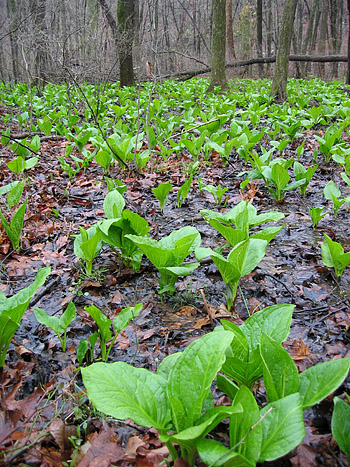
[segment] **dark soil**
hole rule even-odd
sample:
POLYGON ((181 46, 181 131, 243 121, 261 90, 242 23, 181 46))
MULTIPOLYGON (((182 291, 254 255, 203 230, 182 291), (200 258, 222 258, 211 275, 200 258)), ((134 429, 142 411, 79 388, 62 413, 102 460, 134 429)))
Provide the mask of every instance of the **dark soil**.
MULTIPOLYGON (((238 174, 245 168, 241 159, 233 153, 225 168, 213 152, 208 164, 203 161, 200 174, 204 182, 228 187, 226 208, 216 206, 211 194, 199 190, 195 179, 188 197, 180 209, 175 207, 177 188, 187 179, 181 170, 189 159, 187 155, 172 157, 165 163, 160 158, 155 164, 155 172, 125 172, 113 167, 110 177, 124 180, 128 188, 125 195, 126 207, 146 218, 151 226, 151 236, 158 239, 185 225, 194 225, 202 236, 202 246, 219 247, 225 245, 222 237, 204 221, 200 209, 227 211, 243 199, 250 199, 259 212, 278 209, 284 213, 286 226, 268 246, 266 256, 253 273, 242 279, 234 308, 229 314, 225 307, 225 286, 213 262, 205 262, 189 277, 179 279, 175 296, 162 300, 158 293, 157 270, 144 258, 138 274, 126 269, 111 250, 105 247, 94 262, 94 278, 87 278, 73 251, 73 234, 79 233, 78 226, 88 227, 104 216, 103 201, 107 191, 102 170, 95 162, 71 180, 62 171, 56 156, 64 154, 65 141, 43 141, 38 165, 25 175, 28 204, 20 253, 13 252, 6 235, 0 226, 1 290, 9 296, 30 284, 39 268, 50 265, 52 270, 36 306, 43 308, 51 315, 60 315, 71 299, 77 306, 77 317, 68 330, 67 350, 64 354, 55 334, 37 322, 31 305, 11 343, 1 379, 0 443, 6 465, 59 466, 76 456, 74 465, 159 465, 164 450, 154 431, 100 417, 88 404, 77 367, 76 350, 80 340, 92 334, 94 325, 83 307, 94 304, 112 319, 125 307, 142 302, 143 310, 133 324, 119 334, 108 361, 120 360, 154 371, 165 355, 182 350, 193 340, 217 326, 223 316, 239 324, 255 311, 265 306, 281 303, 295 303, 291 334, 285 345, 301 371, 318 362, 350 356, 350 269, 346 269, 339 284, 331 271, 323 265, 320 247, 324 233, 342 244, 347 252, 350 247, 350 223, 347 205, 342 205, 336 220, 323 195, 323 188, 330 179, 334 180, 346 195, 347 189, 340 177, 340 168, 333 162, 326 164, 319 155, 319 167, 303 197, 296 191, 287 192, 283 204, 276 204, 261 181, 240 193, 238 174), (162 215, 151 189, 170 179, 174 188, 162 215), (313 230, 307 207, 323 206, 331 212, 320 222, 318 229, 313 230), (75 436, 76 449, 69 439, 75 436)), ((271 463, 276 466, 347 465, 330 433, 332 395, 306 414, 306 439, 288 458, 271 463)), ((6 147, 0 147, 0 178, 3 185, 17 179, 6 166, 13 156, 6 147)), ((315 142, 311 137, 305 146, 303 165, 312 164, 312 152, 315 142)), ((227 425, 221 424, 214 435, 221 440, 227 439, 227 425)), ((286 149, 284 157, 296 157, 295 149, 301 141, 286 149)), ((264 402, 264 387, 256 387, 258 401, 264 402)), ((350 392, 349 377, 337 393, 350 392)), ((225 403, 225 397, 216 390, 215 395, 219 403, 225 403)), ((6 201, 2 196, 0 207, 6 213, 6 201)))

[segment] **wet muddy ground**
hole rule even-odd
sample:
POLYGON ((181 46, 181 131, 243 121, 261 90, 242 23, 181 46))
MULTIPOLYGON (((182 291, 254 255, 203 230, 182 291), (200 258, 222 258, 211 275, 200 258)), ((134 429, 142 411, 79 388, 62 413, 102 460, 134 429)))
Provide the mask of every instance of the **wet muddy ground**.
MULTIPOLYGON (((1 250, 0 289, 9 296, 31 283, 39 267, 51 266, 52 271, 35 305, 45 309, 51 315, 59 316, 71 299, 77 307, 77 317, 70 327, 67 336, 67 352, 63 353, 57 335, 36 321, 31 305, 12 341, 1 378, 0 444, 8 465, 33 465, 58 466, 75 458, 73 465, 104 465, 158 465, 165 451, 154 430, 149 430, 99 417, 87 403, 77 365, 76 351, 80 340, 92 334, 95 325, 83 307, 94 304, 112 319, 125 307, 143 302, 143 310, 132 325, 120 333, 110 354, 110 361, 122 360, 154 371, 166 355, 183 349, 194 339, 218 326, 222 316, 239 324, 255 311, 269 305, 284 303, 295 303, 291 333, 285 345, 301 371, 318 362, 350 356, 350 268, 346 269, 340 281, 323 265, 320 246, 325 233, 343 245, 346 252, 350 249, 350 225, 348 205, 344 203, 335 220, 331 205, 323 196, 323 187, 331 178, 339 185, 345 197, 349 191, 340 177, 341 168, 333 162, 326 164, 320 155, 317 162, 320 166, 303 197, 297 190, 287 192, 283 204, 276 203, 261 180, 241 192, 239 185, 243 178, 237 175, 247 167, 234 152, 225 168, 214 152, 208 162, 202 161, 200 175, 205 183, 227 187, 227 206, 219 208, 209 192, 199 191, 196 174, 189 196, 180 209, 175 206, 177 189, 186 179, 183 170, 190 160, 188 155, 171 156, 165 164, 161 158, 156 161, 153 172, 122 171, 112 167, 110 177, 122 179, 129 188, 125 194, 126 207, 146 218, 151 227, 150 235, 158 239, 185 225, 194 225, 202 236, 202 245, 214 249, 224 245, 224 240, 200 215, 200 209, 227 211, 243 199, 250 199, 259 212, 278 209, 285 214, 285 227, 268 246, 266 256, 254 271, 242 279, 233 310, 225 309, 225 286, 214 264, 206 260, 191 276, 178 279, 176 295, 162 300, 158 292, 157 271, 144 256, 139 273, 126 269, 111 250, 105 247, 94 262, 94 277, 87 277, 73 252, 73 234, 79 233, 79 225, 87 227, 103 217, 103 201, 107 192, 103 171, 95 162, 71 180, 61 169, 57 156, 64 154, 65 141, 43 141, 38 165, 25 174, 26 183, 25 196, 29 199, 24 226, 21 252, 13 252, 5 233, 0 226, 0 246, 1 250), (168 180, 174 185, 163 215, 151 189, 168 180), (307 206, 323 206, 330 211, 314 231, 307 206)), ((331 397, 306 413, 306 439, 289 457, 270 465, 347 465, 330 433, 332 402, 331 397)), ((6 147, 0 147, 0 176, 2 186, 16 179, 6 166, 12 155, 6 147)), ((316 144, 311 136, 302 160, 304 165, 312 165, 312 151, 316 144)), ((223 422, 216 430, 217 439, 227 440, 227 426, 223 422)), ((300 141, 285 150, 284 158, 293 157, 300 141)), ((350 392, 349 377, 337 393, 350 392)), ((257 397, 264 401, 264 387, 256 387, 257 397)), ((215 397, 225 404, 225 396, 216 390, 215 397)), ((5 199, 0 199, 0 208, 7 213, 5 199)))

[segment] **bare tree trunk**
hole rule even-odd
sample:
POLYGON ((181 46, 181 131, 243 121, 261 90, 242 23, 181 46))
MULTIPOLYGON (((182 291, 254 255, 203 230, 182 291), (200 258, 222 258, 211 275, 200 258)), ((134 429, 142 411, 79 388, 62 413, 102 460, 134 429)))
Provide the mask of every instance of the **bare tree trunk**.
POLYGON ((48 65, 49 61, 48 54, 48 32, 45 23, 45 16, 46 0, 30 0, 30 9, 32 13, 33 29, 36 37, 35 50, 35 71, 33 81, 33 85, 36 85, 38 89, 42 88, 48 76, 48 65))
MULTIPOLYGON (((306 54, 309 44, 311 40, 316 11, 317 11, 319 0, 313 0, 312 6, 310 12, 308 25, 304 39, 302 43, 301 50, 299 51, 303 54, 306 54)), ((303 77, 305 74, 306 68, 304 64, 301 64, 301 73, 303 77)))
MULTIPOLYGON (((17 31, 15 32, 11 32, 9 36, 10 40, 11 54, 11 58, 13 78, 16 83, 18 79, 18 50, 17 35, 17 31)), ((10 27, 11 31, 15 31, 16 27, 16 10, 14 0, 7 0, 6 4, 8 17, 9 17, 10 27)))
POLYGON ((231 62, 235 60, 236 56, 234 47, 233 34, 233 29, 232 6, 232 0, 226 0, 226 58, 228 62, 231 62))
MULTIPOLYGON (((332 54, 336 54, 340 52, 341 48, 342 38, 342 29, 343 23, 342 18, 343 0, 329 0, 330 20, 330 28, 331 46, 332 54)), ((333 75, 334 77, 338 77, 338 64, 334 63, 332 67, 333 75)))
MULTIPOLYGON (((272 0, 267 0, 267 7, 266 5, 267 13, 267 23, 266 44, 266 52, 267 56, 271 56, 272 54, 272 22, 273 18, 272 9, 272 0)), ((270 70, 271 66, 272 65, 268 65, 268 70, 270 70)))
MULTIPOLYGON (((262 29, 263 19, 262 0, 257 0, 257 49, 257 53, 258 57, 262 57, 262 41, 263 43, 262 29)), ((259 64, 258 69, 259 67, 259 77, 263 79, 264 73, 264 68, 263 64, 259 64)))
POLYGON ((297 0, 286 0, 284 10, 281 29, 280 31, 275 71, 272 85, 270 95, 275 97, 279 100, 283 101, 287 99, 287 94, 286 90, 288 74, 289 57, 292 38, 295 13, 297 4, 297 0))
MULTIPOLYGON (((320 27, 320 31, 318 45, 318 54, 325 55, 326 49, 326 44, 328 36, 328 0, 321 0, 321 10, 320 27)), ((324 79, 325 73, 325 64, 318 64, 318 72, 320 77, 324 79)))
POLYGON ((118 43, 119 47, 119 58, 120 80, 120 87, 135 85, 133 66, 132 52, 133 38, 133 24, 134 4, 134 0, 118 0, 117 12, 118 26, 119 39, 118 43))
MULTIPOLYGON (((309 49, 309 54, 313 54, 315 52, 318 34, 318 27, 320 20, 321 15, 321 11, 319 8, 316 12, 316 15, 314 23, 314 29, 312 35, 312 37, 309 49)), ((309 63, 308 66, 306 68, 306 73, 309 73, 311 68, 309 63)))
POLYGON ((213 0, 213 9, 212 32, 211 55, 212 68, 211 73, 211 82, 207 92, 213 91, 216 86, 220 86, 222 90, 226 89, 227 85, 225 66, 226 32, 226 0, 213 0))
POLYGON ((348 16, 348 22, 349 26, 348 31, 348 62, 347 79, 347 84, 350 84, 350 0, 347 0, 348 16))

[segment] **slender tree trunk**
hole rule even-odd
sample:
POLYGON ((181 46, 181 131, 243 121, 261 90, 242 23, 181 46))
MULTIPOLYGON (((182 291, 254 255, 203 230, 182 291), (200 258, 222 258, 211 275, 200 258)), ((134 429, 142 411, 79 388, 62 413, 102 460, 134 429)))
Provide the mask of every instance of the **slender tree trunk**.
MULTIPOLYGON (((11 32, 9 36, 10 40, 11 54, 11 58, 13 78, 16 84, 19 77, 18 74, 18 50, 17 35, 17 31, 15 32, 11 32)), ((16 25, 16 13, 15 6, 13 0, 7 0, 6 4, 8 17, 10 24, 10 29, 15 31, 16 25)))
POLYGON ((348 22, 349 26, 348 31, 348 62, 347 79, 347 84, 350 84, 350 0, 347 0, 348 16, 348 22))
POLYGON ((222 90, 226 89, 227 85, 225 66, 226 32, 226 0, 213 0, 213 9, 212 32, 211 55, 212 68, 211 73, 211 82, 207 92, 213 91, 216 86, 220 86, 222 90))
MULTIPOLYGON (((328 9, 328 4, 327 0, 321 0, 321 10, 320 27, 320 31, 318 43, 318 55, 325 55, 326 50, 326 46, 328 35, 328 18, 329 14, 328 9)), ((318 72, 320 77, 324 79, 325 73, 325 64, 321 63, 322 64, 318 64, 318 72)))
POLYGON ((289 57, 292 38, 295 13, 297 4, 297 0, 286 0, 283 16, 279 39, 275 70, 270 96, 275 96, 277 99, 282 101, 286 100, 287 96, 286 88, 287 84, 288 73, 289 57))
POLYGON ((119 39, 118 44, 120 76, 120 87, 135 85, 133 66, 132 52, 133 40, 133 26, 134 4, 134 0, 118 0, 117 13, 119 39))
MULTIPOLYGON (((263 5, 263 1, 261 0, 257 0, 257 50, 257 54, 259 58, 262 57, 262 50, 263 36, 262 32, 263 18, 263 11, 262 7, 263 5)), ((264 68, 263 64, 259 64, 258 66, 259 72, 259 77, 263 79, 264 73, 264 68)))
MULTIPOLYGON (((267 12, 267 22, 266 43, 266 52, 267 56, 271 56, 272 54, 272 22, 273 18, 272 9, 272 0, 267 0, 267 4, 266 8, 267 12)), ((270 63, 268 66, 267 64, 267 68, 270 72, 271 67, 270 63)))
POLYGON ((228 63, 233 62, 236 58, 235 50, 234 48, 233 33, 233 29, 232 6, 232 0, 226 0, 226 56, 228 63))

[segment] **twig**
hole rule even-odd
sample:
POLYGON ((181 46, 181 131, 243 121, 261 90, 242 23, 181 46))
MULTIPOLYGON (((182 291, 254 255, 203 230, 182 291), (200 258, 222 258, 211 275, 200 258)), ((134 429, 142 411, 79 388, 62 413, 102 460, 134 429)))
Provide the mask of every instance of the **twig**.
POLYGON ((247 432, 240 441, 221 456, 209 465, 209 467, 213 467, 214 465, 219 464, 222 459, 226 457, 228 453, 235 450, 239 445, 243 444, 245 440, 252 430, 258 426, 263 420, 273 409, 273 407, 270 407, 265 413, 255 424, 251 426, 247 432))
POLYGON ((39 292, 34 296, 30 302, 30 306, 33 306, 45 295, 55 286, 60 282, 60 278, 61 277, 57 276, 49 282, 46 287, 45 287, 39 292))
POLYGON ((210 310, 207 303, 205 295, 203 289, 200 289, 201 296, 202 296, 205 308, 207 312, 209 318, 211 322, 213 321, 210 310))
POLYGON ((290 291, 288 287, 284 284, 284 282, 272 275, 261 270, 261 274, 265 275, 266 276, 271 277, 273 279, 277 282, 281 284, 291 296, 294 300, 295 298, 294 293, 290 291))
POLYGON ((0 133, 0 137, 5 137, 14 142, 18 145, 28 150, 34 154, 38 156, 40 156, 40 154, 35 151, 28 146, 21 143, 11 136, 5 135, 7 134, 0 133))
POLYGON ((212 123, 216 121, 220 121, 219 117, 206 122, 203 122, 192 127, 187 129, 182 130, 182 131, 171 136, 164 140, 164 143, 168 141, 172 138, 174 138, 180 136, 185 133, 190 132, 205 125, 212 123))
POLYGON ((64 65, 62 65, 65 70, 67 71, 74 83, 74 84, 77 88, 81 94, 87 106, 88 106, 95 123, 104 141, 107 145, 110 150, 121 165, 123 167, 129 168, 127 163, 121 158, 119 156, 113 149, 108 141, 108 140, 103 130, 98 121, 98 120, 97 116, 88 99, 85 93, 73 75, 70 69, 68 68, 64 65))

